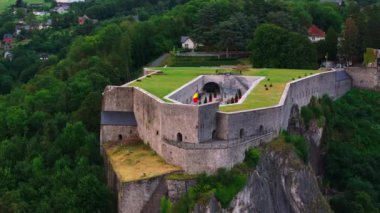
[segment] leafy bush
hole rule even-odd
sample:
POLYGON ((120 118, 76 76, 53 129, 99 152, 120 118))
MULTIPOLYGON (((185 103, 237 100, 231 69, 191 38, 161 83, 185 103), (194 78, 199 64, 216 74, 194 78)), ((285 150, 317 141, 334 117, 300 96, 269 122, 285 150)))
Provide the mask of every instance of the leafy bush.
POLYGON ((326 119, 323 144, 326 144, 327 154, 325 160, 325 182, 328 183, 329 188, 339 192, 332 196, 330 202, 332 209, 336 212, 380 212, 380 199, 379 195, 380 183, 380 145, 379 141, 380 135, 380 93, 371 91, 359 90, 352 90, 336 102, 331 102, 323 97, 321 102, 323 106, 326 119))
POLYGON ((254 148, 250 149, 245 152, 245 158, 244 162, 249 166, 251 167, 255 167, 256 166, 258 162, 260 157, 260 153, 258 149, 254 148))
POLYGON ((170 200, 166 197, 162 197, 164 198, 161 198, 160 205, 160 212, 163 213, 171 213, 172 211, 172 204, 170 200))
POLYGON ((292 144, 298 157, 301 158, 306 164, 308 161, 308 142, 301 136, 300 135, 290 134, 286 132, 284 132, 284 137, 286 142, 292 144))

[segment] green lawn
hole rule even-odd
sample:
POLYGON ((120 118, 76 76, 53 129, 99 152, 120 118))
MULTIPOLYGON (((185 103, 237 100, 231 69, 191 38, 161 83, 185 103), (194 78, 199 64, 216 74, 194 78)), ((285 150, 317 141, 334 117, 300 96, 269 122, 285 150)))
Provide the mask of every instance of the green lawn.
MULTIPOLYGON (((295 79, 308 75, 317 73, 319 71, 313 70, 301 70, 279 69, 252 69, 242 74, 249 76, 265 76, 266 78, 259 83, 249 95, 245 101, 241 104, 221 107, 220 110, 228 112, 244 110, 272 106, 278 104, 284 89, 287 82, 292 81, 293 77, 295 79), (268 87, 270 90, 265 90, 264 84, 270 85, 272 82, 272 87, 268 87)), ((175 68, 170 67, 168 68, 156 68, 164 72, 163 74, 153 75, 151 77, 142 79, 141 82, 134 82, 129 85, 133 86, 137 86, 153 94, 162 99, 167 95, 178 88, 200 75, 209 74, 215 74, 215 68, 189 68, 191 67, 175 68)))
MULTIPOLYGON (((0 13, 13 4, 15 4, 16 0, 0 0, 0 13)), ((32 3, 45 3, 44 0, 24 0, 24 2, 29 4, 32 3)))

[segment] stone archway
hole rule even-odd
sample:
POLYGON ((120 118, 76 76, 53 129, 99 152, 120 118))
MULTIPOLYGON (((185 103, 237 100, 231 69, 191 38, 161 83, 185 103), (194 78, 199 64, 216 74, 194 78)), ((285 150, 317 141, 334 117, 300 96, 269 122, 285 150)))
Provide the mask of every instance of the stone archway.
POLYGON ((218 84, 214 82, 209 82, 207 83, 203 86, 202 91, 208 93, 215 93, 219 94, 221 91, 219 84, 218 84))

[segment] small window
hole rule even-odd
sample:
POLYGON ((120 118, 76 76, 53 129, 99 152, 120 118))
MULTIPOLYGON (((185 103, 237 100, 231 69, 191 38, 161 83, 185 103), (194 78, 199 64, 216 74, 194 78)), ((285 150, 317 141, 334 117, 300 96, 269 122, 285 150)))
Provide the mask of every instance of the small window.
POLYGON ((216 139, 216 130, 215 130, 213 131, 212 132, 212 139, 216 139))
POLYGON ((156 134, 157 135, 159 135, 159 131, 157 129, 156 134))
POLYGON ((177 140, 178 142, 182 142, 183 138, 182 140, 182 134, 181 133, 177 133, 177 140))
POLYGON ((123 138, 121 134, 119 134, 118 137, 119 140, 122 140, 123 138))
POLYGON ((244 129, 240 129, 240 135, 239 133, 241 139, 242 138, 244 137, 244 129))
POLYGON ((260 125, 259 130, 260 133, 263 133, 264 130, 263 125, 260 125))

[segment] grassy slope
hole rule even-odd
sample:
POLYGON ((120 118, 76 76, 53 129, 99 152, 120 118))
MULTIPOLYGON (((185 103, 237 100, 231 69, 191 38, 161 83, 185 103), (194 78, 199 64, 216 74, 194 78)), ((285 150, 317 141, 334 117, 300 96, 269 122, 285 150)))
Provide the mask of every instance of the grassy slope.
MULTIPOLYGON (((0 12, 4 11, 5 9, 13 4, 15 4, 16 0, 0 0, 0 12)), ((44 3, 44 0, 24 0, 25 3, 44 3)))
MULTIPOLYGON (((263 76, 270 78, 270 82, 266 80, 261 81, 242 104, 222 107, 219 110, 228 112, 235 111, 244 110, 270 106, 278 104, 279 101, 287 82, 291 81, 294 77, 296 80, 299 76, 303 77, 303 76, 317 73, 317 71, 307 70, 272 69, 252 69, 249 71, 244 73, 244 75, 253 76, 263 76), (265 90, 264 84, 268 84, 272 83, 273 87, 268 90, 265 90)), ((171 92, 198 76, 204 74, 215 74, 215 68, 188 68, 159 68, 165 73, 161 75, 155 75, 149 78, 145 78, 140 82, 135 82, 130 85, 134 86, 138 86, 155 95, 162 99, 171 92)))
POLYGON ((145 179, 147 179, 161 175, 171 173, 177 171, 181 171, 182 169, 178 167, 168 164, 152 150, 148 146, 141 143, 124 145, 122 144, 114 144, 108 143, 103 146, 112 165, 113 169, 116 173, 122 182, 127 182, 145 179))

